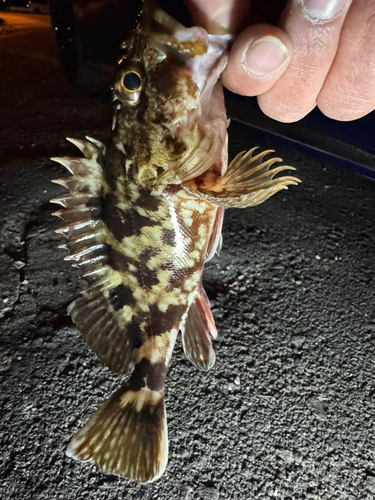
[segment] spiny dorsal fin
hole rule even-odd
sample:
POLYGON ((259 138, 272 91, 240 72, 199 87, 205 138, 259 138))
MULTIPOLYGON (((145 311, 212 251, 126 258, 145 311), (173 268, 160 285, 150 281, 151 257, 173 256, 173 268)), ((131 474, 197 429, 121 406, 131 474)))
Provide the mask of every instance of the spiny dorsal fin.
POLYGON ((83 154, 87 159, 93 160, 97 161, 100 157, 105 155, 105 145, 101 142, 86 135, 87 142, 82 140, 68 137, 67 140, 76 146, 83 154))
POLYGON ((89 142, 75 140, 71 141, 85 154, 87 158, 52 158, 73 173, 71 177, 53 181, 70 190, 70 194, 64 195, 51 201, 64 207, 53 214, 64 220, 66 225, 55 231, 66 236, 67 242, 60 246, 69 250, 70 254, 64 259, 71 261, 73 266, 80 269, 88 283, 87 287, 67 309, 87 343, 102 361, 115 372, 127 374, 133 370, 134 364, 133 348, 140 343, 140 338, 134 328, 131 332, 127 326, 131 319, 130 314, 124 317, 125 311, 117 306, 123 302, 121 295, 124 289, 121 276, 111 265, 110 239, 107 228, 102 219, 102 196, 106 186, 99 161, 104 145, 90 138, 89 142))
POLYGON ((96 160, 84 158, 57 157, 56 157, 52 157, 51 160, 61 164, 66 168, 67 168, 70 173, 75 176, 88 176, 96 178, 102 175, 102 169, 100 165, 96 160))

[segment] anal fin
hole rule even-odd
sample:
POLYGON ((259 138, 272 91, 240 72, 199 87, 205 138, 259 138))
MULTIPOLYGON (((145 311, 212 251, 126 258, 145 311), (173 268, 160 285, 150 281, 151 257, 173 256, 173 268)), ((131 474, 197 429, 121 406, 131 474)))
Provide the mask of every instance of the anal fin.
POLYGON ((275 175, 286 170, 296 170, 292 167, 288 166, 283 166, 271 168, 274 164, 283 161, 279 158, 272 158, 264 160, 265 155, 274 151, 265 151, 254 156, 254 152, 258 148, 254 148, 246 153, 242 152, 237 155, 232 161, 223 175, 218 177, 208 187, 204 180, 194 188, 189 184, 185 188, 189 193, 206 200, 221 207, 226 207, 243 208, 257 205, 265 201, 274 194, 283 189, 287 189, 289 185, 296 185, 301 181, 297 178, 292 176, 286 176, 274 178, 275 175), (202 184, 204 188, 200 187, 202 184))
POLYGON ((200 292, 190 307, 184 327, 182 329, 182 342, 184 351, 186 356, 197 369, 207 371, 215 364, 215 354, 210 337, 217 338, 217 333, 208 298, 202 286, 200 292))

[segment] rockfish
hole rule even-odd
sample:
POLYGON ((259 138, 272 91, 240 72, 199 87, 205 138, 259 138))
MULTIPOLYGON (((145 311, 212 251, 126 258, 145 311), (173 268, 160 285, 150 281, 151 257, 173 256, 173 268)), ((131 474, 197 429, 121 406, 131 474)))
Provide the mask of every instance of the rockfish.
POLYGON ((220 250, 224 207, 249 207, 261 203, 278 191, 298 182, 293 176, 274 178, 275 174, 292 167, 281 166, 269 169, 279 158, 264 159, 268 152, 256 153, 256 148, 236 156, 227 166, 227 120, 220 76, 226 64, 228 50, 232 37, 228 35, 211 35, 199 27, 185 28, 149 0, 143 6, 137 27, 124 44, 124 54, 118 66, 113 90, 115 110, 112 132, 106 145, 89 137, 86 141, 68 139, 83 152, 84 158, 53 158, 71 171, 72 177, 54 180, 70 190, 70 194, 52 201, 64 206, 57 214, 67 224, 56 231, 67 236, 68 260, 81 269, 88 285, 67 309, 86 342, 107 367, 126 378, 122 385, 88 420, 71 441, 67 452, 70 457, 91 462, 104 471, 144 482, 152 481, 162 476, 167 463, 168 445, 164 390, 165 378, 177 335, 180 331, 186 357, 199 369, 208 370, 214 365, 215 356, 211 341, 217 334, 208 299, 202 285, 203 264, 220 250))

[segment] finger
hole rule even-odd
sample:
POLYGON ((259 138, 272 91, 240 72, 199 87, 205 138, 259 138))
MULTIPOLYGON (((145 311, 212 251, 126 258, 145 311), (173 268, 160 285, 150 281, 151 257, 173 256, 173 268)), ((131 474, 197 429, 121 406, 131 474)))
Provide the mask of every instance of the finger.
POLYGON ((319 107, 323 113, 332 118, 339 120, 353 120, 363 116, 375 109, 375 0, 359 0, 353 2, 348 13, 341 33, 338 51, 317 101, 319 107))
POLYGON ((210 33, 214 34, 237 33, 246 26, 249 17, 250 9, 250 0, 185 0, 188 10, 190 11, 193 23, 206 29, 210 33))
POLYGON ((263 112, 274 119, 284 122, 292 122, 301 119, 315 107, 317 98, 336 53, 341 28, 351 0, 290 0, 284 12, 280 25, 289 35, 293 44, 293 54, 290 63, 282 76, 270 90, 259 96, 258 101, 263 112))
POLYGON ((276 27, 269 25, 254 25, 242 32, 236 40, 231 50, 227 66, 222 76, 223 84, 232 91, 242 95, 253 96, 262 94, 272 87, 284 72, 288 65, 291 57, 292 49, 292 44, 288 36, 285 32, 276 27))

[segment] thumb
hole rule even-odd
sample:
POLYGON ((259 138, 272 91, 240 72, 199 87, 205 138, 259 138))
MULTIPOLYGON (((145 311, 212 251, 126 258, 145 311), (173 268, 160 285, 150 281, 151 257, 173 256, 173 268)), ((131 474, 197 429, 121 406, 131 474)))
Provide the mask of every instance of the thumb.
POLYGON ((184 0, 190 12, 193 23, 202 27, 212 34, 238 33, 244 30, 235 41, 229 56, 228 64, 222 76, 223 84, 231 91, 248 96, 260 95, 270 89, 281 76, 287 67, 291 58, 292 50, 292 44, 288 35, 283 31, 275 26, 264 24, 258 24, 248 27, 250 14, 250 0, 184 0))
POLYGON ((258 24, 249 27, 242 32, 235 41, 230 53, 228 64, 222 76, 223 84, 230 90, 239 94, 249 96, 259 95, 270 89, 281 76, 287 67, 290 61, 292 53, 292 43, 286 33, 280 29, 274 26, 265 24, 258 24))
POLYGON ((248 23, 250 12, 250 0, 185 0, 185 3, 191 15, 193 23, 206 29, 209 34, 235 34, 240 32, 248 23))

